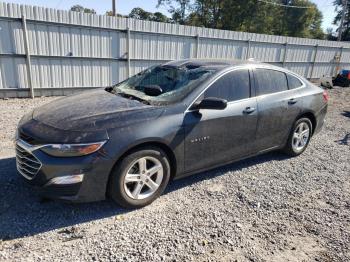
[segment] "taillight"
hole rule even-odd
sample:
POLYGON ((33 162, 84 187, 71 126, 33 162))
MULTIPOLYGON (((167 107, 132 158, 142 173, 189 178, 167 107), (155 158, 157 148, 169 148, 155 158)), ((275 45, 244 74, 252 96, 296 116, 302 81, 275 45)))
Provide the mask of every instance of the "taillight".
POLYGON ((329 99, 329 95, 327 91, 325 89, 323 92, 323 98, 326 103, 327 103, 329 99))

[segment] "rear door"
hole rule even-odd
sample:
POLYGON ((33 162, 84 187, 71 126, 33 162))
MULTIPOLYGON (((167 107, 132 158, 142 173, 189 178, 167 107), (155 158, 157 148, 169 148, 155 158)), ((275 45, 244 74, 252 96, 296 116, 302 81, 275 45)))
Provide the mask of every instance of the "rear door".
POLYGON ((185 130, 186 134, 185 141, 185 167, 188 172, 222 163, 250 154, 254 149, 255 136, 257 121, 256 98, 251 95, 250 84, 250 75, 248 69, 239 69, 227 73, 214 82, 197 100, 198 101, 208 97, 225 98, 228 102, 227 108, 223 110, 207 110, 193 111, 189 110, 185 115, 185 130))
MULTIPOLYGON (((256 68, 254 71, 254 82, 257 92, 257 101, 259 114, 256 138, 258 152, 281 146, 285 143, 292 125, 294 121, 301 111, 300 104, 300 92, 294 83, 294 88, 289 88, 287 74, 281 71, 263 68, 256 68)), ((299 80, 294 77, 290 81, 299 80)))

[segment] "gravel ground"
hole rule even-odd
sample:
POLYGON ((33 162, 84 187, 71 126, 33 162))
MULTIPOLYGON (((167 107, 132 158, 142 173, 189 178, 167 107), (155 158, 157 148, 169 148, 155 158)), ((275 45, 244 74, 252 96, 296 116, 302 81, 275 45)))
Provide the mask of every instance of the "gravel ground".
POLYGON ((74 205, 51 201, 42 201, 35 193, 16 173, 11 138, 20 116, 34 106, 50 101, 54 98, 42 98, 33 100, 0 100, 0 261, 79 261, 92 260, 105 261, 109 260, 126 261, 277 261, 350 261, 350 89, 332 89, 329 111, 323 131, 313 138, 309 147, 302 156, 290 159, 279 153, 271 153, 172 182, 167 192, 151 205, 138 210, 127 211, 118 207, 109 201, 97 203, 74 205))

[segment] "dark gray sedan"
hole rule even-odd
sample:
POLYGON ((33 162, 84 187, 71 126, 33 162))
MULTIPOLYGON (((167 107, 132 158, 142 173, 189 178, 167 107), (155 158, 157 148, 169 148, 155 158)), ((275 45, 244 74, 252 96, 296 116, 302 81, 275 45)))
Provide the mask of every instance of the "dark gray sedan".
POLYGON ((18 126, 16 151, 17 155, 17 169, 26 180, 38 187, 44 196, 78 202, 103 200, 107 195, 124 207, 139 207, 149 204, 163 192, 170 179, 182 177, 218 166, 266 152, 281 149, 291 156, 297 156, 305 150, 312 136, 321 130, 326 114, 328 95, 320 88, 294 73, 282 68, 250 61, 198 60, 180 60, 152 67, 118 84, 107 88, 82 93, 54 101, 37 109, 23 117, 18 126))

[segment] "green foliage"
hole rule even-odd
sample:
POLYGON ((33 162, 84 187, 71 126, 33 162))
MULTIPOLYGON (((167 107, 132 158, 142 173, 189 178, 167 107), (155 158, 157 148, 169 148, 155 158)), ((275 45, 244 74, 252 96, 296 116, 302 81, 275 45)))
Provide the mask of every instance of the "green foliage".
MULTIPOLYGON (((264 34, 280 35, 296 37, 300 37, 324 39, 324 38, 333 39, 333 32, 324 33, 321 28, 322 14, 318 9, 316 5, 309 0, 267 0, 267 1, 285 5, 298 6, 308 8, 292 8, 266 3, 266 1, 254 0, 158 0, 158 6, 166 6, 173 17, 170 18, 159 12, 154 13, 148 12, 139 7, 132 9, 128 17, 137 19, 160 22, 174 23, 227 30, 250 32, 264 34)), ((89 9, 76 5, 71 8, 72 11, 96 13, 93 9, 89 9)), ((349 16, 350 12, 348 12, 345 25, 347 28, 344 32, 344 36, 350 38, 350 27, 349 16)), ((341 15, 340 12, 335 19, 335 23, 339 22, 341 15)), ((110 11, 106 15, 112 15, 110 11)), ((117 17, 125 17, 118 14, 117 17)))
MULTIPOLYGON (((115 16, 119 18, 127 18, 128 16, 117 13, 115 16)), ((113 16, 113 11, 106 11, 105 15, 108 16, 113 16)))
POLYGON ((96 14, 96 11, 94 9, 84 8, 83 6, 79 5, 75 5, 71 7, 70 10, 70 11, 81 12, 85 13, 96 14))
MULTIPOLYGON (((348 0, 347 11, 346 9, 344 22, 343 24, 342 41, 350 41, 350 0, 348 0)), ((336 25, 340 26, 340 23, 342 15, 342 1, 336 0, 334 2, 334 4, 336 8, 337 14, 334 20, 333 24, 336 25)), ((339 31, 339 28, 336 30, 339 31)))
POLYGON ((326 31, 326 38, 327 40, 336 41, 337 39, 337 37, 333 29, 334 28, 327 28, 326 31))
POLYGON ((309 0, 268 0, 271 2, 296 6, 309 7, 307 8, 291 8, 270 4, 255 0, 191 0, 158 0, 158 5, 163 5, 168 7, 173 19, 176 23, 220 29, 239 31, 299 37, 318 38, 322 39, 325 36, 321 28, 322 16, 316 5, 309 0))
POLYGON ((160 22, 171 22, 171 20, 166 16, 160 12, 151 13, 146 11, 141 8, 137 7, 138 8, 133 8, 128 17, 137 19, 153 21, 160 22))
POLYGON ((168 12, 172 14, 172 21, 176 23, 185 24, 186 22, 187 13, 191 8, 191 0, 158 0, 158 4, 157 7, 162 6, 167 6, 168 8, 168 12))

